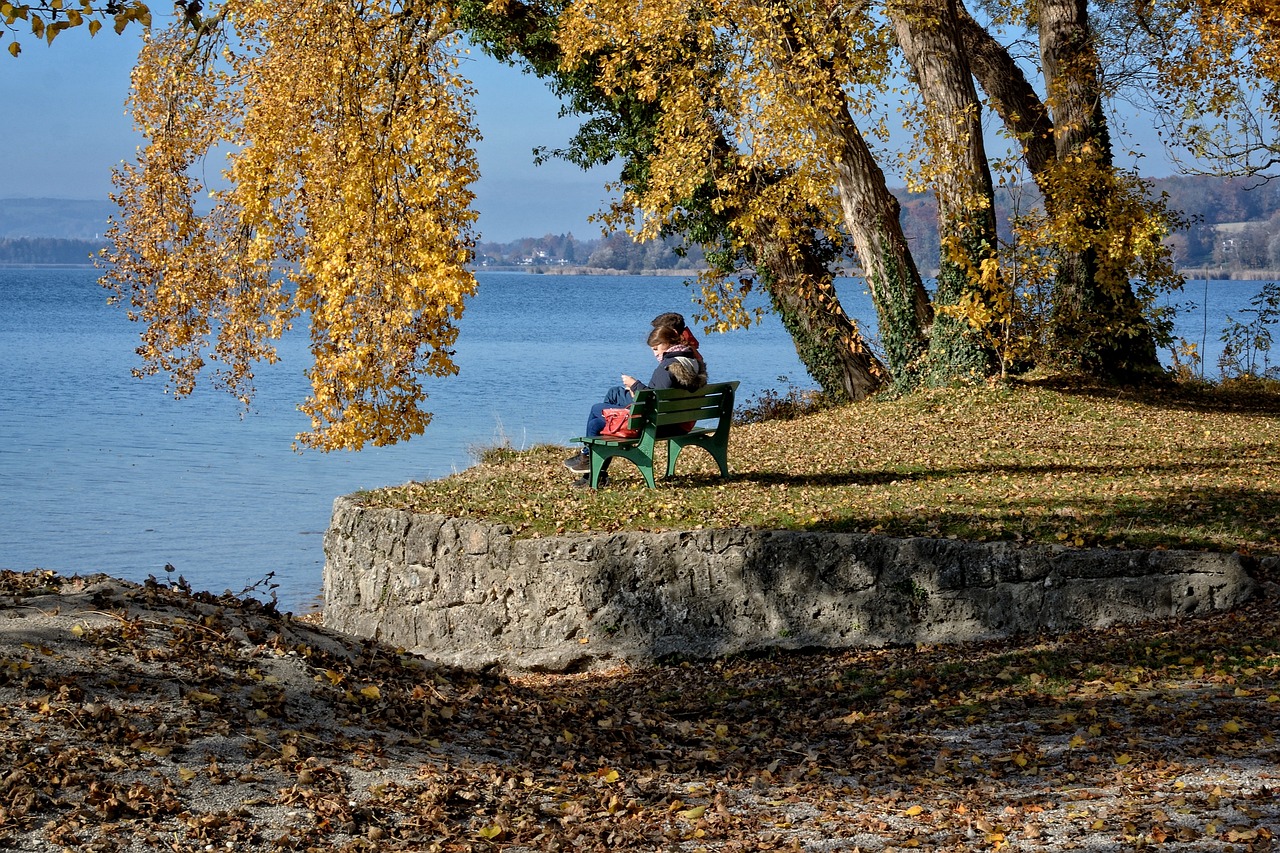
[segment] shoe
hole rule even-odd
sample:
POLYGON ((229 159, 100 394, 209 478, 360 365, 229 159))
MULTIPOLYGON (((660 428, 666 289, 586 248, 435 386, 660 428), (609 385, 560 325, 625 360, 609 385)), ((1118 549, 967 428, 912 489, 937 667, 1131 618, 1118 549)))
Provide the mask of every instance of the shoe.
POLYGON ((591 469, 590 453, 583 453, 579 452, 565 460, 564 464, 566 468, 572 472, 581 474, 584 473, 589 474, 591 469))
MULTIPOLYGON (((590 476, 589 473, 572 482, 571 486, 576 489, 590 489, 590 476)), ((597 488, 601 488, 608 485, 608 477, 606 473, 601 473, 598 479, 598 483, 597 488)))

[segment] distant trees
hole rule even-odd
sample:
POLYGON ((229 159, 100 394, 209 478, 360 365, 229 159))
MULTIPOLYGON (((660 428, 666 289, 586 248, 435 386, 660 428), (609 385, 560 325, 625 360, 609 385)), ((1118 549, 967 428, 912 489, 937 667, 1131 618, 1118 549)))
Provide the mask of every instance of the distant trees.
POLYGON ((103 246, 102 241, 95 241, 47 237, 25 238, 0 238, 0 264, 33 265, 89 265, 103 246))
MULTIPOLYGON (((1188 223, 1165 239, 1179 268, 1220 268, 1225 273, 1265 269, 1280 270, 1280 185, 1247 179, 1206 176, 1183 176, 1150 180, 1148 194, 1166 197, 1169 208, 1180 213, 1188 223)), ((622 271, 659 270, 697 270, 707 263, 698 245, 681 258, 673 249, 680 241, 670 237, 639 245, 622 231, 607 238, 580 239, 571 234, 530 237, 505 243, 481 242, 476 247, 478 262, 504 266, 566 264, 622 271)), ((917 193, 893 189, 901 205, 902 230, 914 256, 927 259, 939 255, 942 245, 937 224, 937 204, 931 192, 917 193)), ((1007 245, 1014 239, 1012 228, 1015 220, 1029 208, 1039 208, 1043 202, 1033 186, 996 190, 996 222, 1000 240, 1007 245)), ((936 275, 936 268, 925 266, 922 271, 927 278, 936 275)))
MULTIPOLYGON (((1170 208, 1182 212, 1189 225, 1165 238, 1181 268, 1223 267, 1225 272, 1233 268, 1214 253, 1223 251, 1219 234, 1262 244, 1267 269, 1280 270, 1280 186, 1248 179, 1201 176, 1152 179, 1149 192, 1168 196, 1170 208)), ((0 238, 0 263, 49 263, 88 265, 104 242, 89 237, 105 227, 112 203, 55 199, 0 199, 0 225, 11 233, 8 239, 0 238), (20 239, 13 235, 20 225, 22 232, 48 236, 20 239)), ((604 244, 602 237, 582 238, 570 233, 526 237, 507 242, 481 241, 474 248, 477 266, 523 266, 525 261, 588 267, 592 254, 604 244)), ((699 246, 693 246, 681 257, 674 249, 681 242, 672 236, 653 243, 637 244, 622 231, 610 239, 619 268, 596 263, 601 269, 638 270, 698 270, 707 263, 699 246)), ((914 256, 921 258, 937 257, 941 250, 937 221, 937 206, 932 194, 893 189, 901 205, 902 229, 914 256)), ((997 229, 1003 244, 1013 240, 1011 225, 1018 213, 1041 203, 1033 187, 1020 187, 1016 191, 996 190, 997 229)), ((936 269, 926 265, 921 272, 928 278, 936 274, 936 269)), ((1257 258, 1257 250, 1251 248, 1243 254, 1257 258)))
POLYGON ((615 232, 603 238, 580 240, 571 234, 547 235, 540 237, 528 237, 504 243, 488 241, 478 243, 475 252, 475 264, 480 267, 524 267, 538 269, 565 267, 593 268, 606 272, 640 273, 647 271, 677 270, 688 271, 692 277, 706 262, 696 246, 689 252, 675 239, 638 243, 624 232, 615 232))
POLYGON ((1207 223, 1230 223, 1265 220, 1280 209, 1280 182, 1266 181, 1244 177, 1227 177, 1196 175, 1156 180, 1152 182, 1153 190, 1166 193, 1170 207, 1187 212, 1207 223))
POLYGON ((1227 178, 1197 174, 1153 181, 1153 190, 1165 193, 1171 208, 1184 212, 1188 226, 1167 238, 1177 263, 1182 268, 1217 267, 1227 272, 1263 269, 1280 269, 1280 254, 1271 250, 1273 242, 1280 250, 1280 220, 1275 216, 1280 210, 1280 184, 1247 177, 1227 178))

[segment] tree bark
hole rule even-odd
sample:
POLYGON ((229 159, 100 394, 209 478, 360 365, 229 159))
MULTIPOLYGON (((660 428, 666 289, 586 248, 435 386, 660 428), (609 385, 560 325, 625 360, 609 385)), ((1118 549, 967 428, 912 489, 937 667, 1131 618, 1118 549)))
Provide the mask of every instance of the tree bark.
MULTIPOLYGON (((958 305, 967 294, 986 301, 977 272, 997 254, 997 242, 992 181, 983 140, 980 105, 960 34, 956 1, 903 0, 888 5, 888 13, 898 41, 918 83, 925 106, 925 132, 931 155, 928 164, 937 196, 943 249, 934 301, 935 307, 958 305)), ((930 335, 928 381, 937 385, 980 379, 994 372, 996 358, 980 333, 966 318, 939 311, 930 335)))
POLYGON ((829 397, 854 401, 866 398, 888 384, 889 373, 867 345, 856 323, 843 310, 834 286, 834 277, 828 265, 808 248, 818 243, 816 234, 809 244, 780 245, 766 232, 756 238, 757 268, 763 272, 772 302, 792 338, 798 355, 809 374, 829 397))
POLYGON ((973 74, 987 96, 988 101, 1009 132, 1021 145, 1028 167, 1033 175, 1044 175, 1056 160, 1054 126, 1047 108, 1005 46, 999 43, 962 8, 958 7, 958 22, 961 36, 973 74))
MULTIPOLYGON (((1106 179, 1114 168, 1110 136, 1102 109, 1102 96, 1088 15, 1087 0, 1039 0, 1038 13, 1041 62, 1046 82, 1047 102, 1053 118, 1055 155, 1061 181, 1063 167, 1070 162, 1072 171, 1093 183, 1086 196, 1099 202, 1090 211, 1067 211, 1055 196, 1053 179, 1041 184, 1047 210, 1052 217, 1078 216, 1084 230, 1099 233, 1109 225, 1103 200, 1116 190, 1106 179)), ((1054 290, 1051 330, 1052 348, 1065 368, 1112 380, 1130 380, 1156 375, 1162 371, 1149 325, 1145 321, 1126 272, 1122 276, 1102 270, 1095 240, 1082 249, 1062 252, 1054 290)))
MULTIPOLYGON (((774 234, 765 230, 745 236, 754 256, 749 261, 766 284, 774 310, 778 312, 807 371, 827 395, 836 399, 861 400, 883 388, 891 374, 871 351, 854 321, 844 312, 835 290, 833 273, 817 249, 819 238, 812 227, 786 228, 787 233, 809 233, 811 240, 781 245, 774 234)), ((503 14, 495 14, 493 4, 467 0, 462 5, 465 26, 471 38, 479 38, 487 51, 505 62, 520 56, 539 76, 553 80, 560 94, 570 99, 576 109, 612 115, 618 126, 634 132, 633 122, 651 122, 658 108, 626 113, 619 110, 619 101, 598 95, 589 79, 565 74, 559 69, 560 51, 550 34, 555 30, 555 15, 542 6, 511 1, 502 5, 503 14)), ((630 163, 643 158, 643 152, 608 146, 583 152, 571 159, 584 167, 621 153, 630 163)), ((729 217, 701 212, 710 216, 704 223, 716 234, 733 227, 729 217)), ((728 141, 721 138, 718 146, 724 163, 733 162, 728 141)), ((626 132, 619 134, 623 139, 646 138, 645 133, 626 132)))
POLYGON ((902 388, 918 385, 924 357, 928 348, 928 332, 933 323, 933 309, 901 227, 899 202, 888 189, 885 177, 847 108, 841 106, 827 128, 838 142, 838 152, 834 165, 834 178, 846 229, 852 238, 877 311, 880 336, 895 384, 902 388))

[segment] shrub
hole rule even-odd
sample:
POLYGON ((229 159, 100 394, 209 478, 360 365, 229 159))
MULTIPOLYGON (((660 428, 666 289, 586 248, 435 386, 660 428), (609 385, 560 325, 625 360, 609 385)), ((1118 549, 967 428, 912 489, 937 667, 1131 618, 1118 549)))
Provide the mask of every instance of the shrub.
POLYGON ((1273 340, 1271 327, 1280 323, 1280 284, 1273 282, 1264 285, 1251 301, 1252 308, 1243 309, 1242 313, 1253 317, 1245 322, 1236 320, 1229 315, 1221 337, 1224 347, 1218 362, 1224 381, 1245 378, 1267 378, 1280 379, 1280 365, 1272 366, 1269 359, 1269 354, 1273 340))

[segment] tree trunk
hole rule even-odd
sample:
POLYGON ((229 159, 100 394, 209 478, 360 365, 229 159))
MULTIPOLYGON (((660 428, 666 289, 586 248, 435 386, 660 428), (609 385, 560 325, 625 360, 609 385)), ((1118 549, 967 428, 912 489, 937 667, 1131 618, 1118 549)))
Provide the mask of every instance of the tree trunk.
MULTIPOLYGON (((931 172, 938 199, 940 234, 943 246, 934 308, 957 306, 967 294, 986 302, 978 272, 997 255, 993 186, 984 147, 980 105, 961 38, 955 0, 938 3, 906 0, 887 6, 897 39, 920 87, 925 107, 925 136, 929 144, 931 172)), ((932 385, 977 380, 993 373, 996 361, 992 348, 984 343, 983 335, 964 317, 939 310, 930 335, 928 378, 932 385)))
MULTIPOLYGON (((1100 234, 1109 225, 1105 201, 1116 189, 1108 179, 1113 169, 1111 142, 1101 106, 1102 100, 1088 17, 1087 0, 1040 0, 1038 8, 1040 50, 1047 91, 1047 101, 1052 113, 1058 178, 1041 183, 1047 210, 1054 219, 1076 215, 1083 230, 1100 234), (1063 167, 1070 162, 1071 174, 1092 184, 1084 196, 1099 202, 1084 211, 1066 210, 1053 189, 1067 175, 1063 167)), ((1053 348, 1066 368, 1109 379, 1130 380, 1161 373, 1152 332, 1143 315, 1127 276, 1128 264, 1122 263, 1112 271, 1101 267, 1095 241, 1091 240, 1081 249, 1063 252, 1054 290, 1051 332, 1053 348)), ((1077 184, 1072 196, 1081 197, 1077 184)))
POLYGON ((834 165, 834 176, 845 226, 853 240, 877 312, 879 332, 894 384, 905 389, 917 385, 928 344, 928 332, 933 322, 933 309, 901 228, 899 202, 888 189, 884 175, 847 109, 842 106, 828 128, 839 142, 840 152, 834 165))
POLYGON ((809 246, 793 244, 780 245, 766 232, 755 239, 757 268, 765 278, 772 303, 793 340, 798 355, 809 374, 827 395, 837 400, 860 401, 884 387, 889 379, 888 371, 866 344, 856 323, 843 310, 834 287, 834 277, 829 267, 810 247, 817 244, 816 234, 809 246))
POLYGON ((988 101, 1013 138, 1020 142, 1028 167, 1033 175, 1045 175, 1056 160, 1054 127, 1047 108, 1005 46, 997 41, 962 8, 957 7, 961 38, 974 76, 986 94, 988 101))

